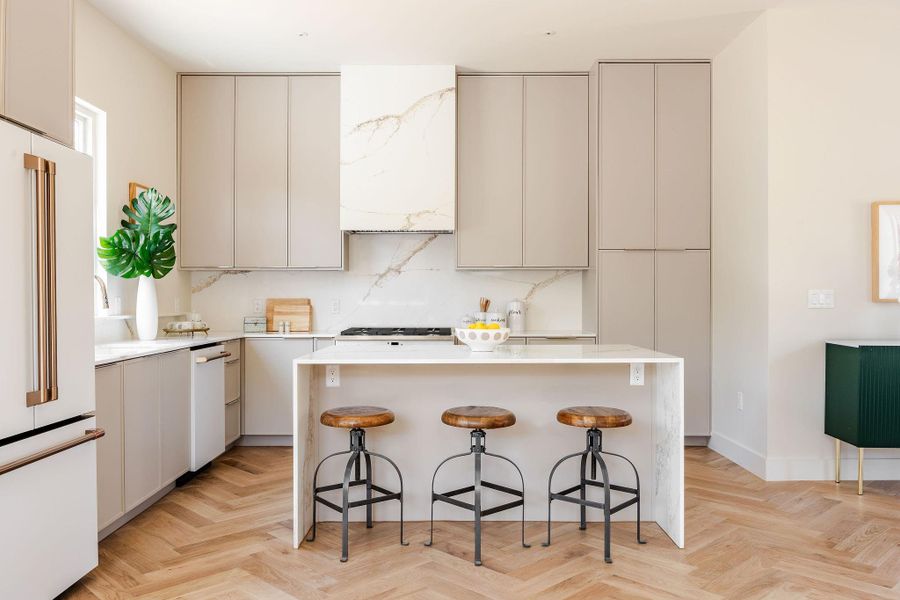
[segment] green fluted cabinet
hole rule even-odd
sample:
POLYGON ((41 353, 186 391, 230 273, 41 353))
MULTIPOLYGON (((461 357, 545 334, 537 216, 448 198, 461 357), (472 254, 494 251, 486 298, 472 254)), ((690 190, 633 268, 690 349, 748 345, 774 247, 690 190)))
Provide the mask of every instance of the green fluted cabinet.
POLYGON ((825 433, 835 439, 835 481, 840 481, 840 442, 845 442, 858 448, 858 493, 862 495, 863 483, 863 448, 900 448, 900 341, 881 341, 849 340, 826 342, 825 433))

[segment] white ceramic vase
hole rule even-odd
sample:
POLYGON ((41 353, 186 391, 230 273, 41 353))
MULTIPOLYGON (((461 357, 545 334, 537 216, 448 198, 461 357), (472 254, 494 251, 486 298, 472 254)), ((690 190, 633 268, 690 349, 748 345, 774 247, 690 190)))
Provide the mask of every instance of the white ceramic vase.
POLYGON ((146 341, 156 339, 158 328, 158 305, 155 285, 155 281, 152 277, 140 276, 139 278, 136 305, 136 319, 137 331, 139 339, 146 341))

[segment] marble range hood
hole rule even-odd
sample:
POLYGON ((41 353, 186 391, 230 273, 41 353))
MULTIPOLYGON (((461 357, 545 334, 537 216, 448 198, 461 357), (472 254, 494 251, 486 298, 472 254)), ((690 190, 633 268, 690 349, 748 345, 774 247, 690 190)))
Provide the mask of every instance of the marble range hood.
POLYGON ((455 225, 456 172, 456 69, 454 65, 422 66, 345 66, 341 67, 340 222, 342 230, 354 232, 453 232, 455 225))

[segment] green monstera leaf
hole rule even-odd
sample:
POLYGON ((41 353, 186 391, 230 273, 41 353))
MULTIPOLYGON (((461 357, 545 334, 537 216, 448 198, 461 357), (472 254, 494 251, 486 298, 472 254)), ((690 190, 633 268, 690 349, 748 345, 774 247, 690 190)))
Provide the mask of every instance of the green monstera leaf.
POLYGON ((168 197, 163 197, 153 188, 143 192, 129 205, 122 206, 123 213, 135 222, 121 220, 122 227, 109 237, 100 237, 97 254, 103 268, 110 274, 124 278, 133 278, 144 276, 160 279, 170 272, 174 267, 176 258, 173 232, 176 228, 176 224, 165 224, 161 222, 172 216, 175 210, 174 205, 168 197))
POLYGON ((121 222, 122 228, 141 232, 148 236, 152 235, 158 231, 164 231, 173 232, 176 228, 176 224, 161 224, 164 220, 174 215, 176 208, 169 197, 164 197, 153 187, 142 192, 132 202, 132 206, 126 205, 122 209, 126 216, 134 222, 123 219, 121 222))

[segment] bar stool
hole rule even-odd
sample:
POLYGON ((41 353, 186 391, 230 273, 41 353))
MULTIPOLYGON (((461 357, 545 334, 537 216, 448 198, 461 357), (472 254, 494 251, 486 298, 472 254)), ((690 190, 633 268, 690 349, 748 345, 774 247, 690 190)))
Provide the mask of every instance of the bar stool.
POLYGON ((434 501, 441 501, 474 512, 475 545, 474 564, 481 567, 481 518, 520 506, 522 507, 522 546, 526 548, 531 546, 525 542, 524 478, 518 466, 508 458, 486 451, 486 429, 506 428, 516 423, 516 417, 512 412, 498 407, 480 406, 454 407, 443 412, 441 419, 444 424, 454 427, 471 429, 471 443, 469 451, 448 457, 439 464, 433 475, 431 493, 431 522, 430 537, 424 546, 431 546, 433 542, 434 524, 434 501), (474 454, 474 484, 444 493, 435 493, 434 486, 437 474, 443 465, 454 459, 469 456, 474 454), (482 480, 482 455, 501 459, 513 465, 518 473, 522 484, 522 491, 482 480), (481 496, 483 487, 515 496, 517 500, 486 509, 482 509, 481 496), (463 502, 454 497, 474 491, 474 503, 463 502))
POLYGON ((350 450, 337 452, 326 457, 318 464, 314 473, 313 488, 313 523, 311 533, 306 541, 313 542, 316 536, 316 506, 320 503, 342 514, 342 549, 341 562, 346 562, 348 558, 348 525, 349 509, 366 505, 366 528, 372 528, 372 504, 392 500, 400 500, 400 543, 404 546, 409 544, 403 540, 403 480, 399 469, 393 461, 384 455, 368 451, 365 445, 365 428, 375 427, 390 424, 395 420, 393 412, 384 408, 369 406, 350 406, 327 410, 321 414, 320 423, 326 426, 350 429, 350 450), (382 459, 389 463, 397 473, 400 484, 400 492, 393 492, 372 483, 371 456, 382 459), (344 472, 343 483, 318 487, 317 480, 319 469, 329 458, 350 453, 344 472), (342 502, 340 506, 321 497, 320 492, 342 489, 342 502), (366 496, 364 500, 349 501, 349 488, 365 484, 366 496), (361 459, 365 460, 366 470, 365 479, 361 478, 361 459), (380 496, 373 496, 373 491, 378 492, 380 496), (350 471, 355 471, 352 479, 350 471))
POLYGON ((586 508, 590 507, 604 510, 604 558, 606 563, 612 563, 610 545, 611 524, 610 519, 611 515, 633 504, 637 504, 637 543, 645 544, 640 535, 640 483, 637 469, 629 459, 621 455, 602 450, 602 429, 624 427, 632 424, 632 417, 627 411, 601 406, 581 406, 562 409, 557 414, 557 420, 564 425, 587 428, 586 447, 584 451, 567 455, 558 461, 551 470, 548 482, 548 509, 547 540, 542 546, 549 546, 551 542, 551 512, 553 499, 574 503, 580 505, 580 530, 586 530, 586 508), (607 467, 601 455, 605 454, 626 460, 635 472, 636 488, 630 488, 609 483, 607 467), (564 461, 581 456, 580 467, 580 483, 556 493, 552 492, 552 481, 555 471, 564 461), (601 487, 604 492, 604 501, 600 503, 586 499, 587 486, 601 487), (611 490, 622 492, 633 496, 616 506, 611 506, 610 494, 611 490), (591 475, 588 479, 586 469, 588 456, 591 460, 591 475), (602 481, 596 480, 596 468, 599 463, 602 481), (570 494, 579 491, 579 498, 572 498, 570 494))

